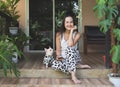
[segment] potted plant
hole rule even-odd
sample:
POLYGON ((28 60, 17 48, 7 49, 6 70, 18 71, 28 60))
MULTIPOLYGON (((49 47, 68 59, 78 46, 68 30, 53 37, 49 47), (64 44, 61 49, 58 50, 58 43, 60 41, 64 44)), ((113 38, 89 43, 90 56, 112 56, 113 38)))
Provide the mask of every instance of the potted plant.
POLYGON ((0 3, 0 10, 10 17, 11 17, 11 21, 10 25, 9 30, 10 33, 15 34, 17 33, 19 24, 18 20, 20 16, 18 13, 20 12, 16 10, 17 6, 17 5, 20 0, 1 0, 0 3))
POLYGON ((13 43, 11 37, 10 39, 7 35, 3 35, 1 36, 0 37, 0 67, 1 67, 3 71, 5 76, 7 76, 7 75, 9 72, 12 76, 13 74, 17 77, 21 76, 20 75, 20 72, 17 68, 15 63, 12 61, 12 57, 14 57, 14 52, 15 52, 19 55, 17 56, 21 56, 21 53, 15 44, 13 43))
MULTIPOLYGON (((15 35, 11 34, 7 35, 11 38, 12 38, 13 43, 15 44, 22 53, 22 54, 21 58, 18 59, 25 58, 26 58, 24 54, 23 53, 24 47, 28 45, 29 45, 28 40, 32 39, 31 38, 31 37, 26 35, 24 31, 20 28, 19 30, 18 28, 18 33, 15 35)), ((16 52, 15 55, 17 56, 16 52)))
POLYGON ((26 42, 30 39, 31 39, 31 37, 26 35, 24 31, 22 30, 24 29, 19 28, 18 31, 19 32, 15 35, 9 34, 9 38, 10 36, 12 38, 14 43, 16 44, 19 49, 19 50, 23 51, 24 46, 30 45, 26 42))
MULTIPOLYGON (((96 4, 97 3, 94 8, 93 8, 96 13, 99 20, 99 22, 100 30, 104 33, 105 33, 109 30, 110 31, 111 43, 111 47, 110 54, 112 55, 110 55, 112 59, 112 72, 113 73, 109 74, 109 78, 111 82, 111 77, 115 79, 115 78, 117 79, 119 84, 117 86, 116 83, 113 82, 112 83, 116 86, 114 87, 120 87, 120 71, 119 73, 120 69, 120 9, 119 11, 120 7, 120 3, 119 0, 96 0, 96 4), (114 76, 116 77, 113 77, 114 76)), ((116 82, 116 80, 114 81, 116 82)))
POLYGON ((111 48, 110 52, 112 55, 112 62, 114 63, 113 66, 113 72, 109 74, 108 75, 109 79, 115 86, 116 87, 120 87, 120 29, 116 30, 118 29, 114 30, 114 35, 116 39, 116 44, 111 48), (114 72, 114 70, 115 70, 115 71, 114 72))

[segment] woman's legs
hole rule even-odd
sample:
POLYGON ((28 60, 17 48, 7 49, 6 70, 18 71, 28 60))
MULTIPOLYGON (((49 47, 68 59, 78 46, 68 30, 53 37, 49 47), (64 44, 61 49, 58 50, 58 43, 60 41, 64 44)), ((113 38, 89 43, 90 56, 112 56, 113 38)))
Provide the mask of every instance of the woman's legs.
POLYGON ((76 84, 80 84, 81 82, 82 81, 78 80, 76 76, 74 71, 71 71, 71 75, 72 81, 76 84))
POLYGON ((76 51, 70 47, 68 47, 66 51, 66 68, 71 75, 71 78, 74 83, 77 84, 81 83, 81 81, 77 79, 76 74, 76 51))

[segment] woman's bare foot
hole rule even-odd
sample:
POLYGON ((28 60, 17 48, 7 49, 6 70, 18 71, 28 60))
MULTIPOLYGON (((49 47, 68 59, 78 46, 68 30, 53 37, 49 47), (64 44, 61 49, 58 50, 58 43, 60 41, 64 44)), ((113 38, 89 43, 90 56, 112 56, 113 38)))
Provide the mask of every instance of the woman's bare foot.
POLYGON ((73 79, 72 77, 72 81, 76 84, 78 84, 83 83, 75 77, 73 79))
POLYGON ((79 64, 78 63, 77 68, 85 69, 89 69, 92 68, 88 65, 85 65, 79 64))
POLYGON ((76 73, 72 71, 71 73, 72 81, 76 84, 80 84, 81 82, 82 81, 78 80, 75 74, 76 73))

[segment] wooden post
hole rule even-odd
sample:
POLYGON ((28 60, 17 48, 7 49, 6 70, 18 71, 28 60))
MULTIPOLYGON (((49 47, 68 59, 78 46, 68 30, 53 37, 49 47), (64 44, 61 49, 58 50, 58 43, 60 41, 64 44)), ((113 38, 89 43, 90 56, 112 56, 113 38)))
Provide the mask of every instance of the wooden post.
POLYGON ((106 41, 105 39, 106 43, 105 41, 106 47, 106 52, 105 50, 106 54, 106 68, 110 68, 110 59, 111 61, 110 54, 111 45, 110 36, 110 31, 109 29, 106 33, 106 41))

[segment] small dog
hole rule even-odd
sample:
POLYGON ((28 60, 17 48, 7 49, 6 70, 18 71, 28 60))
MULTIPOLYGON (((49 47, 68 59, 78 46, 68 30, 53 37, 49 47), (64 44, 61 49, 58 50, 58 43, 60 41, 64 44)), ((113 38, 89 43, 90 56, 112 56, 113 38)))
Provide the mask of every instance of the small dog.
POLYGON ((47 48, 44 48, 45 54, 43 62, 44 65, 45 63, 46 67, 47 69, 48 67, 48 65, 53 63, 51 62, 54 60, 53 55, 53 50, 50 46, 47 50, 47 48))

